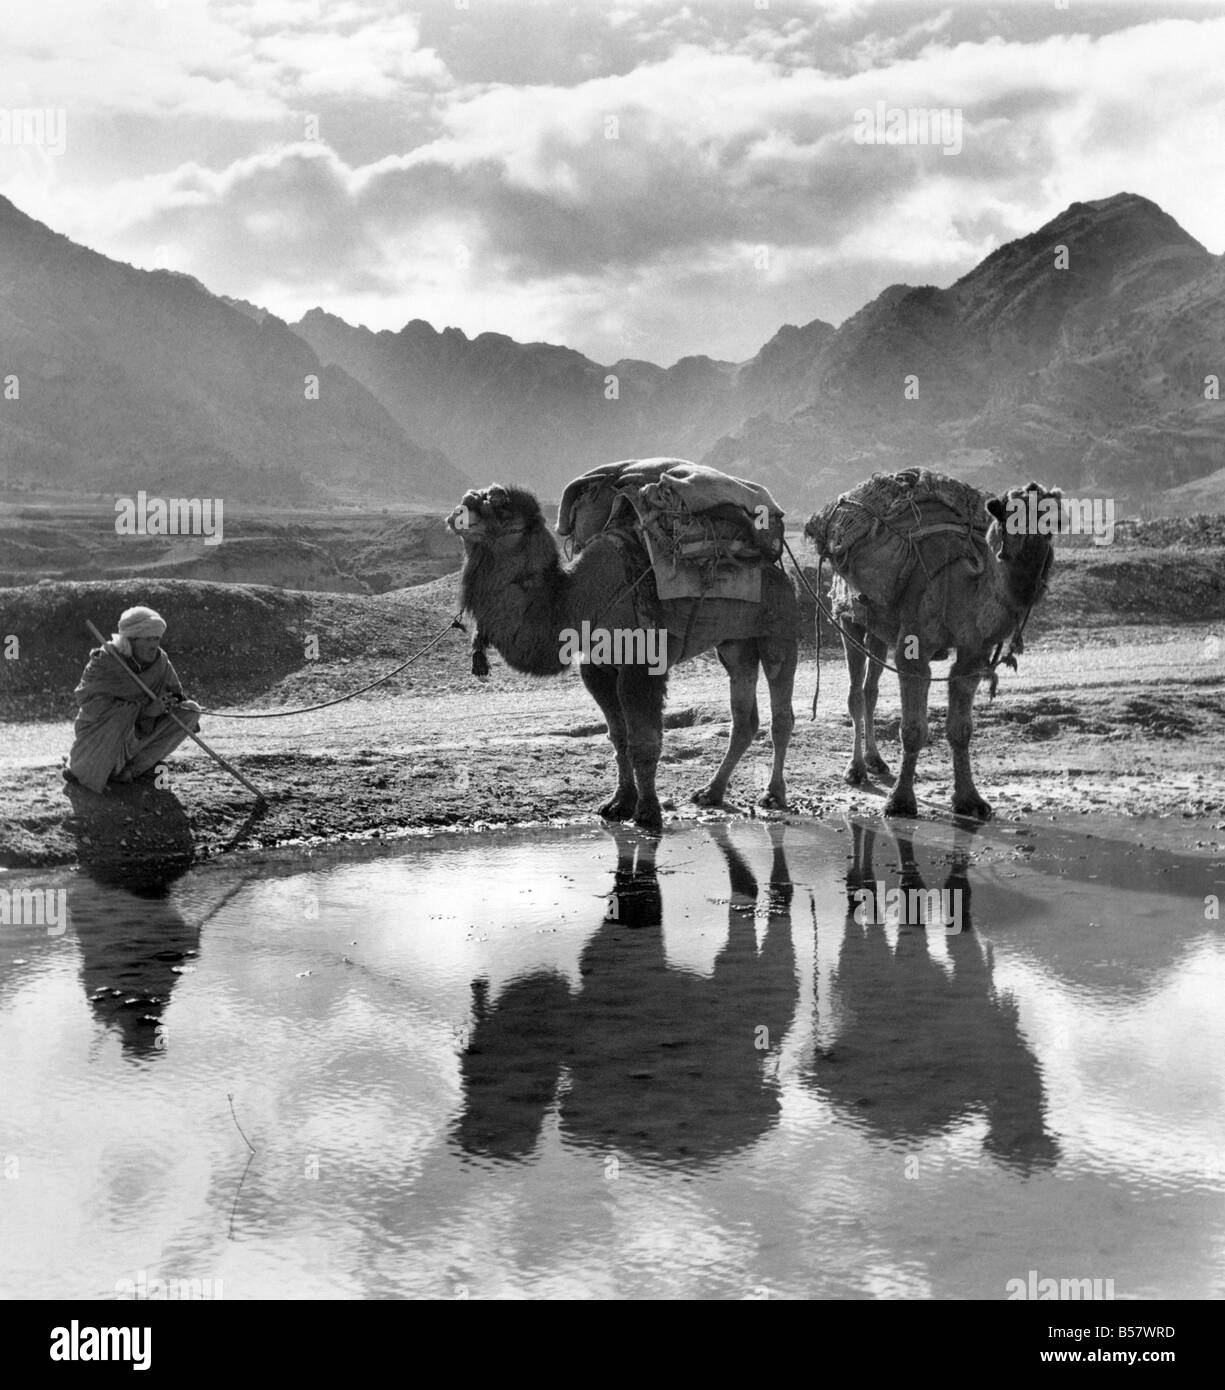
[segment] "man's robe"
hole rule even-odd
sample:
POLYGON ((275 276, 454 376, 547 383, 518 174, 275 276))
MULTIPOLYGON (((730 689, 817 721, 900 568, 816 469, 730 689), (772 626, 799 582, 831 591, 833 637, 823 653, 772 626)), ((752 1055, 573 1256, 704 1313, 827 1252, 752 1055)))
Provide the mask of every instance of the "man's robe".
MULTIPOLYGON (((110 642, 105 647, 93 649, 74 694, 80 709, 74 725, 75 740, 69 758, 69 769, 86 788, 101 793, 110 777, 119 773, 137 755, 142 741, 152 733, 158 720, 141 718, 141 711, 150 699, 129 675, 121 670, 110 642)), ((147 669, 140 669, 132 659, 119 658, 157 696, 182 694, 182 685, 165 652, 161 650, 147 669)))

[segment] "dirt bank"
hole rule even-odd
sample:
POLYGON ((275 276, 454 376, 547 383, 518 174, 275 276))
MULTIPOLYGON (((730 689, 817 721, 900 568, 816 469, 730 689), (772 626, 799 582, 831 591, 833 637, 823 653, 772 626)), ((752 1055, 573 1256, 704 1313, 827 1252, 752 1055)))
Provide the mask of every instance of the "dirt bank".
MULTIPOLYGON (((93 848, 81 840, 111 837, 110 853, 143 855, 158 838, 158 821, 185 817, 199 856, 305 840, 589 817, 612 786, 610 752, 598 714, 576 677, 537 682, 496 665, 486 687, 468 675, 466 640, 449 632, 435 651, 379 692, 307 716, 249 721, 204 720, 204 737, 268 793, 268 806, 252 816, 251 797, 195 749, 174 755, 171 804, 139 789, 119 789, 73 806, 58 771, 71 739, 70 712, 0 726, 0 863, 11 866, 67 863, 93 848)), ((994 705, 980 695, 974 751, 978 785, 1001 819, 1095 815, 1164 817, 1203 849, 1205 819, 1225 844, 1225 631, 1219 623, 1072 629, 1035 638, 1016 673, 1005 673, 994 705)), ((284 603, 281 618, 313 624, 337 643, 333 658, 287 673, 255 703, 307 702, 354 688, 413 649, 454 611, 454 581, 442 581, 407 596, 232 596, 227 603, 284 603)), ((807 719, 815 670, 812 659, 802 662, 796 700, 798 722, 788 768, 793 814, 878 813, 885 789, 849 790, 840 779, 850 744, 842 663, 827 649, 818 719, 807 719)), ((715 662, 703 657, 672 676, 660 789, 673 815, 698 816, 686 800, 717 765, 727 731, 726 680, 715 662)), ((176 616, 167 644, 192 694, 223 688, 226 631, 215 630, 222 656, 193 645, 186 600, 154 597, 176 616)), ((923 817, 947 817, 951 774, 938 687, 933 699, 932 746, 919 767, 923 817)), ((770 747, 764 735, 751 747, 731 788, 734 805, 746 813, 765 779, 770 747)), ((895 678, 887 675, 881 691, 882 752, 896 767, 898 703, 895 678)), ((128 598, 112 585, 109 609, 102 592, 85 594, 103 616, 128 598)), ((254 654, 274 651, 252 630, 231 637, 254 654)), ((87 640, 77 645, 74 669, 84 658, 87 640)), ((266 655, 270 672, 282 658, 266 655)), ((199 593, 202 615, 211 596, 199 593)))

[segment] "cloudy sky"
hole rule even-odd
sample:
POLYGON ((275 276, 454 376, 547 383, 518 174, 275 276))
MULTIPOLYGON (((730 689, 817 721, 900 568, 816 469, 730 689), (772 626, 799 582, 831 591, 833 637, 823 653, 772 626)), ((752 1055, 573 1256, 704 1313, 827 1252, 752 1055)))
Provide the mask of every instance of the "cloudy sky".
POLYGON ((878 3, 848 0, 321 0, 7 0, 0 21, 0 174, 0 192, 59 232, 125 262, 188 271, 215 291, 256 301, 291 321, 315 305, 370 327, 398 329, 409 319, 572 345, 605 363, 633 355, 667 364, 690 352, 743 360, 786 322, 840 321, 893 282, 948 284, 1003 241, 1034 229, 1069 204, 1131 190, 1155 200, 1214 253, 1225 251, 1225 3, 878 3), (878 112, 943 109, 948 143, 866 143, 863 111, 878 112), (67 131, 62 153, 16 140, 6 110, 62 109, 67 131))

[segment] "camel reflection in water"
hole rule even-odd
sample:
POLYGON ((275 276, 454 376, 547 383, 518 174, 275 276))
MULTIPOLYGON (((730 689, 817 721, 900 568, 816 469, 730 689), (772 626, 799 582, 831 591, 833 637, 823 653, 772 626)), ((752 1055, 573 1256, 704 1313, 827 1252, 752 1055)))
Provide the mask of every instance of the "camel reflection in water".
MULTIPOLYGON (((772 862, 764 943, 759 953, 754 918, 760 885, 722 824, 706 827, 725 859, 731 885, 727 941, 709 978, 667 965, 662 930, 662 902, 654 861, 657 842, 621 830, 610 912, 582 953, 577 991, 556 971, 540 971, 514 979, 492 1003, 484 980, 474 982, 475 1031, 461 1064, 465 1104, 454 1135, 465 1152, 514 1160, 534 1151, 549 1107, 557 1104, 561 1134, 571 1144, 692 1167, 745 1149, 767 1134, 779 1117, 778 1071, 767 1063, 793 1022, 797 1004, 797 973, 791 934, 792 885, 783 848, 784 826, 771 822, 772 862)), ((902 924, 893 950, 882 922, 856 922, 860 888, 873 888, 876 829, 855 824, 853 863, 846 877, 847 921, 833 986, 839 1020, 834 1038, 800 1069, 800 1081, 871 1138, 895 1145, 919 1144, 981 1114, 988 1123, 984 1149, 1008 1168, 1024 1173, 1054 1165, 1059 1149, 1045 1125, 1041 1071, 1019 1028, 1016 1004, 994 987, 991 959, 972 929, 969 829, 957 828, 946 891, 957 894, 961 931, 946 937, 952 970, 928 950, 924 928, 902 924)), ((895 833, 901 891, 926 890, 910 838, 895 833)))
MULTIPOLYGON (((961 931, 945 936, 952 972, 928 950, 925 927, 901 920, 893 950, 879 916, 862 924, 863 890, 874 887, 873 853, 878 832, 870 825, 852 824, 854 860, 847 874, 847 918, 833 988, 841 1021, 832 1044, 820 1047, 802 1079, 841 1114, 874 1137, 898 1145, 916 1144, 946 1131, 975 1114, 985 1115, 989 1126, 983 1147, 1012 1170, 1026 1172, 1055 1164, 1059 1148, 1045 1127, 1043 1086, 1039 1066, 1020 1031, 1016 1003, 994 987, 991 956, 972 930, 971 893, 968 872, 973 832, 957 827, 946 891, 959 895, 961 931)), ((925 891, 911 839, 895 831, 903 904, 911 889, 925 891)))
POLYGON ((509 1158, 527 1156, 537 1142, 546 1112, 558 1097, 561 1133, 573 1144, 658 1162, 703 1163, 748 1148, 777 1122, 779 1093, 766 1059, 776 1051, 794 1017, 799 995, 790 916, 792 887, 783 851, 783 826, 771 823, 772 867, 766 899, 766 937, 759 953, 755 917, 760 885, 721 823, 707 828, 726 861, 731 887, 726 940, 709 977, 668 965, 664 946, 661 894, 654 862, 658 839, 615 828, 618 859, 608 913, 581 955, 579 989, 555 971, 537 972, 512 981, 491 1006, 484 981, 474 982, 476 1026, 462 1065, 466 1103, 455 1136, 467 1153, 509 1158))

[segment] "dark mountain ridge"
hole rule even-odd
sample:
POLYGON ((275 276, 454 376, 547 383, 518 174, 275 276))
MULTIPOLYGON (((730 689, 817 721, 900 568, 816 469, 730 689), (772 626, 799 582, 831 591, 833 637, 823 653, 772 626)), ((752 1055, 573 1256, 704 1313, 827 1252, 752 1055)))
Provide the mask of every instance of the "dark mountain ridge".
POLYGON ((194 277, 167 271, 142 271, 77 245, 0 199, 0 374, 14 384, 0 401, 0 477, 10 486, 37 485, 103 492, 228 496, 293 501, 375 493, 408 500, 448 499, 465 481, 439 452, 417 446, 369 391, 339 367, 323 364, 303 338, 272 314, 253 315, 209 293, 194 277))

